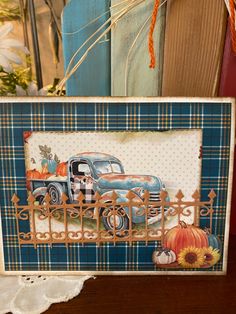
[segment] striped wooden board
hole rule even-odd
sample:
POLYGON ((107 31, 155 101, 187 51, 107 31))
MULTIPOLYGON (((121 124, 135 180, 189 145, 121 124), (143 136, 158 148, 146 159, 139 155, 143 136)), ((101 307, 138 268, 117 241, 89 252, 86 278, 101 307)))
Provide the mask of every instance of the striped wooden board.
MULTIPOLYGON (((110 16, 109 11, 110 1, 106 0, 91 0, 87 1, 83 0, 71 0, 65 8, 63 14, 62 25, 65 72, 73 55, 89 36, 99 28, 110 16), (83 27, 97 17, 102 16, 97 20, 95 22, 84 28, 83 27), (101 16, 101 15, 107 12, 105 15, 101 16)), ((84 62, 77 71, 68 81, 66 85, 67 93, 68 96, 110 96, 110 40, 101 40, 89 54, 84 62)), ((85 51, 83 48, 82 50, 74 61, 78 61, 85 51)))
MULTIPOLYGON (((150 69, 149 64, 150 62, 148 48, 148 35, 151 21, 151 17, 147 22, 147 20, 152 14, 154 1, 152 0, 145 1, 119 20, 116 26, 111 33, 111 90, 112 96, 158 96, 161 94, 164 46, 165 18, 166 9, 165 5, 160 8, 154 35, 155 49, 157 60, 157 65, 155 69, 150 69)), ((125 4, 111 10, 112 14, 118 10, 123 8, 125 4)), ((112 6, 122 1, 120 0, 112 0, 112 6)))
POLYGON ((218 91, 223 51, 224 47, 225 35, 227 21, 226 8, 225 4, 223 0, 168 0, 165 42, 163 80, 163 85, 162 96, 208 96, 212 97, 217 95, 218 91))

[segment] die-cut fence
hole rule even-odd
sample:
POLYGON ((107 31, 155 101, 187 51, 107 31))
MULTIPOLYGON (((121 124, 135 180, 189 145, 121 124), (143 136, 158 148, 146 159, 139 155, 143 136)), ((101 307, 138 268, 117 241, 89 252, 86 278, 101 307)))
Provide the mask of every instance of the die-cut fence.
POLYGON ((63 243, 67 245, 70 243, 98 243, 111 242, 115 244, 118 242, 129 242, 131 246, 133 242, 144 241, 147 245, 149 241, 160 241, 163 243, 165 235, 169 229, 166 225, 167 218, 176 216, 178 223, 185 218, 193 215, 193 225, 199 226, 200 217, 209 217, 209 231, 212 232, 213 211, 213 205, 216 195, 213 189, 210 192, 208 201, 201 201, 199 192, 195 191, 192 196, 193 200, 189 201, 184 201, 184 194, 179 190, 174 201, 167 201, 167 191, 161 191, 158 200, 152 201, 149 192, 145 191, 142 201, 137 200, 137 195, 130 190, 126 196, 127 201, 123 202, 119 202, 117 193, 113 192, 110 198, 105 202, 97 192, 94 196, 94 201, 86 204, 84 195, 81 192, 78 197, 78 203, 74 204, 67 204, 68 199, 66 195, 62 195, 60 206, 50 204, 50 196, 46 194, 43 204, 38 204, 32 194, 29 195, 27 205, 19 205, 20 199, 14 193, 12 200, 16 213, 17 230, 19 243, 20 245, 29 244, 33 244, 36 249, 38 244, 48 244, 63 243), (144 218, 144 222, 137 229, 132 222, 132 208, 137 208, 136 215, 144 218), (129 217, 127 226, 120 230, 116 230, 120 219, 125 216, 129 217), (102 219, 109 219, 114 222, 110 230, 105 230, 101 225, 102 219), (88 219, 94 219, 93 226, 87 227, 88 219), (154 225, 149 223, 151 219, 157 222, 154 225))

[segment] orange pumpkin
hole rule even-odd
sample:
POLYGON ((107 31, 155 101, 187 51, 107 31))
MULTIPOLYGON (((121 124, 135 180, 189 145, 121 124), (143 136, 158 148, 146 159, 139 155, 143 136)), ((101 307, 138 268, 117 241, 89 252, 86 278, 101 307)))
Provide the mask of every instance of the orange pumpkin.
POLYGON ((32 189, 30 187, 30 180, 33 179, 40 179, 41 174, 40 173, 40 172, 35 169, 31 170, 28 170, 26 173, 26 179, 27 177, 26 184, 28 190, 32 189))
POLYGON ((166 234, 164 238, 164 247, 165 247, 174 251, 176 255, 178 255, 182 249, 186 248, 187 247, 193 247, 197 248, 208 247, 208 241, 206 233, 201 229, 193 225, 187 225, 185 222, 181 221, 178 225, 169 230, 166 234))
POLYGON ((56 169, 56 175, 59 176, 67 176, 67 162, 61 162, 63 163, 59 163, 56 169))
POLYGON ((40 179, 45 180, 52 176, 54 174, 48 173, 41 173, 40 175, 40 179))

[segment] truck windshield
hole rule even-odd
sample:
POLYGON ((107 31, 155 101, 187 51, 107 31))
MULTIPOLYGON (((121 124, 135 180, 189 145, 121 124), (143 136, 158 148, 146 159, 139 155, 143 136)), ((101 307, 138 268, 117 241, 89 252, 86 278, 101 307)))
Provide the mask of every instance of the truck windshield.
POLYGON ((121 165, 119 163, 111 161, 97 161, 93 163, 96 169, 98 175, 102 174, 113 173, 123 173, 121 165))

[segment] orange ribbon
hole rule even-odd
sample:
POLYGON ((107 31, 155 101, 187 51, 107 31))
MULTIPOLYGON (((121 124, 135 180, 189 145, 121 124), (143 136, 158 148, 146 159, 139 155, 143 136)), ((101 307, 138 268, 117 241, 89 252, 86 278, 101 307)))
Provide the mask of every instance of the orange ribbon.
POLYGON ((235 19, 235 7, 234 0, 230 0, 229 5, 230 3, 230 26, 232 42, 232 48, 234 53, 236 54, 236 36, 235 19))
POLYGON ((159 8, 160 0, 155 0, 155 3, 152 15, 152 19, 150 27, 149 36, 148 38, 149 42, 149 46, 148 44, 149 49, 150 59, 150 63, 149 67, 153 69, 155 68, 156 64, 156 60, 154 47, 154 43, 153 36, 155 28, 158 12, 159 8))

